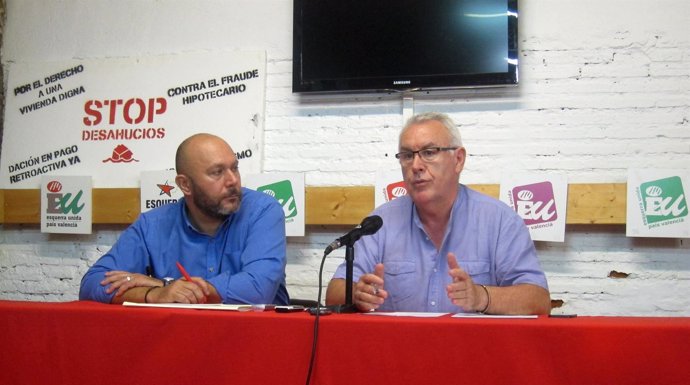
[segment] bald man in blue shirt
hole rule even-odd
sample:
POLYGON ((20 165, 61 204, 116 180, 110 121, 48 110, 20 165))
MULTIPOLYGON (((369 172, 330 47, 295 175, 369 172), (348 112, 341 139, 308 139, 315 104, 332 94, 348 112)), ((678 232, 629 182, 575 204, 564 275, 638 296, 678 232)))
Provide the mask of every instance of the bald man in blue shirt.
POLYGON ((137 302, 160 303, 200 303, 287 304, 289 299, 285 284, 286 246, 283 209, 275 199, 265 194, 242 187, 237 158, 231 147, 221 138, 208 134, 195 134, 181 143, 176 154, 176 183, 185 196, 176 203, 165 205, 142 214, 119 238, 115 245, 88 270, 82 279, 79 298, 83 300, 93 300, 108 303, 137 302), (182 278, 177 262, 193 277, 191 282, 182 278))

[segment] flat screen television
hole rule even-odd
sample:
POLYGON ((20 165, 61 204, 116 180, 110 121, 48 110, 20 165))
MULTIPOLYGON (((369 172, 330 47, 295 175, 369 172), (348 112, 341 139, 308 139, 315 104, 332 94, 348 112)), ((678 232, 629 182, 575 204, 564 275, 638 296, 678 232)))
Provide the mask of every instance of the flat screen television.
POLYGON ((425 90, 517 85, 518 78, 517 0, 294 0, 293 39, 293 92, 302 93, 418 91, 425 90))

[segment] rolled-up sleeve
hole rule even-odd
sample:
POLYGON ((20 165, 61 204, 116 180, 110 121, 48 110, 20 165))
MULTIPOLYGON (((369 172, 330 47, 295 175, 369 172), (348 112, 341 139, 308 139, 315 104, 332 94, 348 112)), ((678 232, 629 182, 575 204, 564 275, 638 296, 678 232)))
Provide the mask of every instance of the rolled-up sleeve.
POLYGON ((110 303, 115 293, 107 294, 106 292, 107 286, 101 285, 101 281, 105 278, 105 273, 114 270, 119 270, 140 273, 145 273, 146 269, 145 263, 148 259, 147 250, 142 236, 141 227, 142 217, 123 232, 113 247, 105 254, 96 261, 86 272, 81 281, 79 295, 79 300, 91 300, 106 303, 110 303))
POLYGON ((511 211, 503 214, 506 218, 502 221, 500 230, 501 238, 496 251, 496 274, 498 286, 511 286, 521 284, 534 284, 548 290, 548 286, 545 274, 541 268, 534 244, 530 236, 529 231, 520 217, 519 217, 511 211))

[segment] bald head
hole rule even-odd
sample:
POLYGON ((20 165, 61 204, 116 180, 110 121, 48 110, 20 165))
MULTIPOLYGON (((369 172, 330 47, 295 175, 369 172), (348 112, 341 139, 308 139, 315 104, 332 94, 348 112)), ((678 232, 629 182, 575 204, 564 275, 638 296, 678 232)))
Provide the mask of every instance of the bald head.
POLYGON ((238 162, 236 155, 228 143, 220 137, 206 133, 200 133, 189 137, 179 145, 176 155, 176 165, 177 173, 175 181, 185 197, 185 203, 189 212, 192 223, 200 230, 208 234, 214 233, 220 223, 230 214, 239 209, 242 197, 241 184, 238 162))
POLYGON ((196 158, 203 152, 205 147, 212 145, 219 146, 226 146, 232 150, 227 142, 218 136, 206 133, 200 133, 191 136, 184 140, 178 147, 175 158, 175 165, 177 174, 189 174, 189 167, 194 158, 196 158))

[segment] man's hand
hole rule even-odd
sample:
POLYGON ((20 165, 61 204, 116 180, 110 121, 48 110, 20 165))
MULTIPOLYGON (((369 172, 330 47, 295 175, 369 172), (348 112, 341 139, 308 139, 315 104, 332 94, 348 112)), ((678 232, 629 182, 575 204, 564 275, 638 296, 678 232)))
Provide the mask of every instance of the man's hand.
POLYGON ((149 294, 147 298, 148 302, 153 303, 186 303, 190 304, 205 303, 219 303, 220 299, 215 290, 210 283, 198 277, 193 277, 191 282, 183 279, 173 281, 170 285, 157 289, 153 289, 149 294))
POLYGON ((362 311, 373 311, 382 305, 388 296, 387 292, 383 289, 384 285, 384 265, 379 263, 375 267, 374 273, 366 274, 360 277, 359 281, 354 285, 353 292, 353 303, 362 311))
POLYGON ((106 293, 109 294, 117 290, 115 296, 121 296, 128 290, 135 287, 141 287, 162 286, 162 282, 155 278, 150 277, 144 274, 132 273, 124 271, 109 271, 105 273, 105 279, 99 283, 104 286, 110 285, 106 289, 106 293))
POLYGON ((448 253, 447 258, 449 269, 449 274, 452 278, 453 282, 447 286, 447 296, 451 299, 452 303, 466 311, 478 311, 483 309, 489 298, 484 298, 483 291, 480 286, 474 284, 469 274, 462 269, 458 264, 454 253, 448 253))
POLYGON ((150 291, 146 299, 150 303, 219 303, 222 301, 214 286, 202 278, 198 277, 193 277, 191 282, 182 279, 176 280, 170 285, 163 287, 161 280, 141 274, 122 271, 110 271, 105 273, 105 278, 100 284, 104 286, 109 285, 105 292, 109 294, 117 290, 113 303, 120 303, 127 300, 134 301, 144 301, 141 297, 145 290, 139 289, 134 293, 124 296, 128 290, 139 287, 159 287, 150 291))

